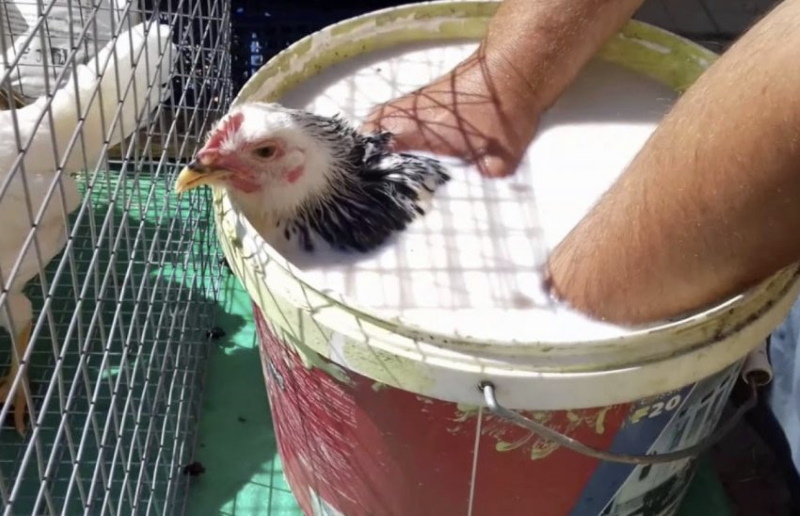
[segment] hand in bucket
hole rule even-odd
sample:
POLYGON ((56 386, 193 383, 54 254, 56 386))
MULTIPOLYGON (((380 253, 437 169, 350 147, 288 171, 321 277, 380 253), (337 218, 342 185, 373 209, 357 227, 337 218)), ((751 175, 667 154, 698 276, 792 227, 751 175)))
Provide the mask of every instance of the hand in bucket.
POLYGON ((519 82, 500 60, 487 58, 485 53, 479 50, 442 78, 409 94, 379 106, 373 110, 363 128, 366 131, 386 130, 394 134, 396 150, 419 150, 464 159, 474 164, 484 176, 501 177, 513 174, 537 130, 539 111, 534 108, 529 88, 519 82), (528 116, 519 116, 527 111, 528 116))

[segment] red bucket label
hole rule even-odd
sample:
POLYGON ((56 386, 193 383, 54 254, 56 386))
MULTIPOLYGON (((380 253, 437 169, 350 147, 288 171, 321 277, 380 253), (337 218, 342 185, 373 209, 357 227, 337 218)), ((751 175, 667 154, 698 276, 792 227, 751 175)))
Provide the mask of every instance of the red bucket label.
MULTIPOLYGON (((655 516, 675 513, 694 473, 694 459, 644 466, 604 462, 563 448, 493 414, 486 408, 462 406, 378 384, 356 373, 348 372, 349 382, 341 382, 318 368, 306 368, 296 353, 254 306, 263 364, 280 453, 287 479, 306 515, 387 516, 545 516, 628 515, 655 516)), ((706 437, 717 424, 741 366, 741 362, 712 377, 685 388, 637 402, 586 410, 522 412, 525 416, 595 448, 626 454, 654 454, 686 448, 706 437)))

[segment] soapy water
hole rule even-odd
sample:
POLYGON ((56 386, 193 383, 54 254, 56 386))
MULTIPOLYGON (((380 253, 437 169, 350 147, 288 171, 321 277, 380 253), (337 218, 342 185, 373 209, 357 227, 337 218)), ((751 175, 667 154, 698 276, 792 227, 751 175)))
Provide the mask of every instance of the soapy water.
MULTIPOLYGON (((381 249, 366 255, 337 253, 286 255, 287 259, 303 271, 306 281, 320 289, 341 294, 354 304, 389 318, 436 332, 484 340, 568 342, 622 335, 630 329, 592 320, 565 305, 553 302, 543 284, 543 267, 549 253, 583 217, 634 157, 677 97, 674 92, 656 82, 607 63, 592 62, 554 106, 541 117, 538 135, 514 176, 497 179, 483 178, 476 169, 456 159, 438 156, 445 163, 453 179, 438 191, 428 212, 381 249)), ((441 76, 474 50, 476 43, 460 43, 406 46, 357 58, 333 67, 295 89, 280 100, 283 104, 327 115, 338 113, 359 124, 374 106, 411 91, 441 76)))

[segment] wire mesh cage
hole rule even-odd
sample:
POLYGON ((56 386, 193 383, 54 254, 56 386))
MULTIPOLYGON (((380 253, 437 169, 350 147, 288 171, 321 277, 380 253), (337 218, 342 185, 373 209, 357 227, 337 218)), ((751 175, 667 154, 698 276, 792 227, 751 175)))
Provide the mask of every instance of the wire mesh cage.
POLYGON ((188 486, 186 466, 191 462, 204 371, 220 273, 207 191, 176 198, 170 188, 176 165, 196 150, 198 138, 226 107, 230 99, 229 3, 216 0, 159 0, 4 0, 0 5, 0 38, 4 52, 0 89, 0 216, 4 220, 0 235, 0 365, 5 376, 0 387, 0 498, 4 514, 165 514, 182 511, 188 486))

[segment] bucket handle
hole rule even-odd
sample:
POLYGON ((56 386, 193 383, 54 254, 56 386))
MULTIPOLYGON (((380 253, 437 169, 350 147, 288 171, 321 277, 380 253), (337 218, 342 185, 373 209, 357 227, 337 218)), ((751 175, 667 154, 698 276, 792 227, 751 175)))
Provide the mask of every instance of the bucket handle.
POLYGON ((706 451, 716 444, 739 423, 747 412, 756 406, 758 398, 758 380, 749 374, 745 382, 750 388, 750 396, 724 424, 719 424, 715 430, 707 438, 692 446, 668 453, 648 455, 626 454, 613 453, 589 446, 573 438, 563 434, 502 406, 496 398, 494 384, 486 380, 477 385, 483 394, 486 403, 491 412, 504 419, 528 430, 536 435, 580 454, 601 460, 618 463, 643 465, 665 463, 692 458, 706 451))

